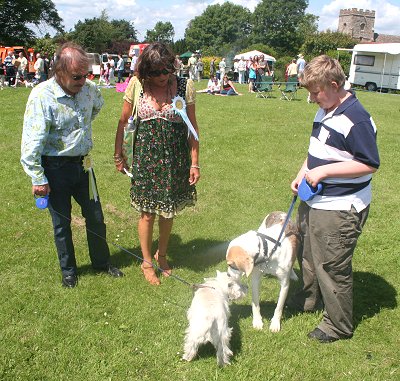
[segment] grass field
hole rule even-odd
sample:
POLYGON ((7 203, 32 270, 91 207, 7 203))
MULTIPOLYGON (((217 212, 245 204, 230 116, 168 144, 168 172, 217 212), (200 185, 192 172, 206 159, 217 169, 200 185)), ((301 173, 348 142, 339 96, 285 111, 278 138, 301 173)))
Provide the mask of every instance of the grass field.
MULTIPOLYGON (((236 380, 241 381, 296 380, 400 380, 399 250, 400 246, 399 194, 398 190, 400 161, 399 150, 400 97, 395 95, 359 92, 358 97, 373 116, 378 128, 378 142, 381 158, 381 169, 374 175, 371 213, 354 255, 355 333, 353 339, 325 345, 310 340, 305 336, 321 320, 321 313, 292 315, 285 313, 280 334, 271 334, 268 329, 278 295, 278 282, 272 278, 263 279, 261 307, 265 330, 257 331, 252 328, 250 296, 232 305, 231 325, 234 329, 231 344, 234 354, 231 367, 218 368, 213 348, 208 345, 201 349, 198 358, 189 364, 180 360, 187 314, 192 296, 192 290, 177 279, 169 278, 156 288, 143 281, 137 259, 112 244, 122 245, 138 257, 140 253, 136 229, 137 215, 129 205, 129 179, 115 171, 112 158, 115 132, 123 97, 112 89, 104 89, 105 106, 93 125, 95 146, 93 153, 98 184, 106 219, 113 262, 125 272, 126 278, 116 279, 92 272, 87 252, 84 223, 76 204, 73 211, 73 231, 79 269, 79 286, 71 290, 63 289, 48 212, 35 208, 29 178, 25 175, 19 163, 22 120, 29 89, 4 89, 0 94, 0 130, 2 197, 1 205, 0 309, 0 379, 4 381, 113 380, 166 380, 187 381, 236 380)), ((237 86, 244 96, 222 97, 198 94, 196 106, 201 135, 201 181, 198 185, 198 203, 195 208, 186 210, 176 219, 169 249, 170 262, 177 276, 193 284, 226 269, 224 258, 227 241, 246 231, 257 228, 265 215, 274 210, 288 210, 292 197, 289 186, 306 155, 311 124, 317 106, 306 103, 306 90, 300 89, 297 101, 281 101, 277 90, 271 99, 257 99, 242 86, 237 86)), ((291 286, 291 293, 298 286, 295 282, 291 286)), ((196 87, 206 87, 204 81, 196 87)))

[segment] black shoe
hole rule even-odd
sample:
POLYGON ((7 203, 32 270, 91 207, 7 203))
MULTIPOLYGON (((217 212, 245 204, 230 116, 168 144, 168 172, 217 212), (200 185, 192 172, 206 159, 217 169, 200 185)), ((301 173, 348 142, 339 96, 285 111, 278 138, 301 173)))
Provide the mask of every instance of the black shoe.
POLYGON ((109 265, 106 271, 107 271, 108 274, 113 277, 123 277, 124 275, 124 273, 116 267, 109 265))
POLYGON ((321 343, 330 343, 339 340, 339 338, 330 336, 318 328, 316 328, 306 336, 310 337, 309 338, 318 340, 321 343))
POLYGON ((116 277, 123 277, 124 275, 124 273, 116 267, 115 267, 111 265, 107 265, 106 267, 102 267, 102 268, 95 267, 95 270, 102 272, 105 272, 111 276, 116 277))
POLYGON ((78 280, 77 276, 75 275, 63 275, 62 280, 62 286, 68 288, 73 288, 77 286, 78 280))

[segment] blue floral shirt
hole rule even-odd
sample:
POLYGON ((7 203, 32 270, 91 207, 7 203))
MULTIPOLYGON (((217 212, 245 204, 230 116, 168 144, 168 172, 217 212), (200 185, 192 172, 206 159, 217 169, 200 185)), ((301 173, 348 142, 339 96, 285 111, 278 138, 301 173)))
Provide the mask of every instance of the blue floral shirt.
POLYGON ((104 103, 103 97, 95 84, 87 79, 80 92, 73 96, 66 94, 53 77, 51 79, 40 84, 32 90, 27 103, 25 112, 21 146, 21 163, 25 171, 32 179, 32 185, 40 185, 48 183, 41 163, 41 156, 83 156, 88 154, 92 147, 92 131, 91 122, 96 117, 104 103))

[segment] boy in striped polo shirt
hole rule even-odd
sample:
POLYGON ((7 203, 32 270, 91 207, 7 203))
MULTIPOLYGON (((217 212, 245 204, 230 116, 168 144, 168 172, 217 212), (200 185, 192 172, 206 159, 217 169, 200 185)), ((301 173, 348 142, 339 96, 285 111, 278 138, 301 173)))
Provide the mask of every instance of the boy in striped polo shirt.
POLYGON ((376 139, 376 127, 371 117, 352 92, 344 89, 345 75, 338 61, 325 55, 314 58, 307 66, 300 76, 301 85, 309 91, 311 100, 320 106, 314 119, 307 158, 290 186, 296 195, 303 177, 313 188, 322 183, 322 192, 307 201, 301 201, 298 212, 298 223, 303 245, 301 263, 304 288, 288 302, 289 306, 305 311, 312 311, 324 307, 322 322, 307 336, 325 343, 351 338, 353 334, 353 289, 352 258, 358 238, 367 219, 371 200, 371 182, 372 174, 377 171, 380 163, 376 139))

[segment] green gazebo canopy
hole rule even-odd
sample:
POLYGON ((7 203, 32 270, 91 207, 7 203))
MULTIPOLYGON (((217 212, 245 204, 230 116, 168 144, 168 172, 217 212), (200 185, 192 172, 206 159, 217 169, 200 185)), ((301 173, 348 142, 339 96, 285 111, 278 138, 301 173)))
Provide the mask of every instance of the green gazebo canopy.
POLYGON ((180 55, 180 58, 189 58, 191 57, 193 53, 189 51, 186 52, 180 55))

